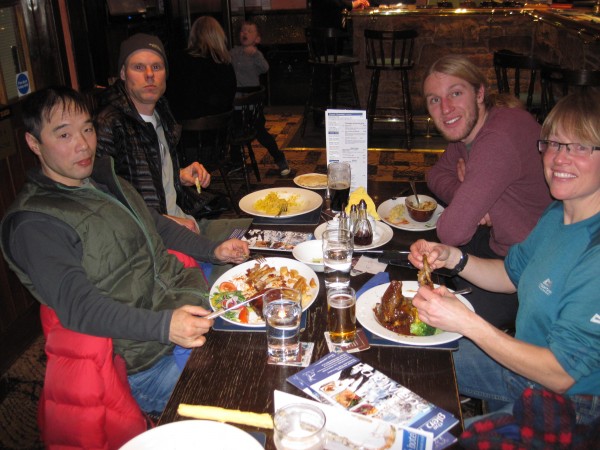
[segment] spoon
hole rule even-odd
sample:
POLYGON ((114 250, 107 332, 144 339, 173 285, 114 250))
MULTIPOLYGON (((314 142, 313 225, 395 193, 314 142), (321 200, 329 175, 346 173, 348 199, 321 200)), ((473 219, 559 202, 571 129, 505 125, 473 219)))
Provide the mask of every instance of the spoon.
POLYGON ((417 194, 416 189, 415 182, 412 180, 409 182, 413 193, 415 197, 417 203, 417 207, 420 207, 420 201, 417 194))

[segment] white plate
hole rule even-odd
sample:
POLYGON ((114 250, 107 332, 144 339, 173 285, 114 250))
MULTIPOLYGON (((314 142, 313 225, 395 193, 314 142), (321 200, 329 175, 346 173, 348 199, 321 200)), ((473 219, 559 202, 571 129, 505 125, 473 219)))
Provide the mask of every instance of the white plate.
MULTIPOLYGON (((357 300, 356 309, 356 317, 365 328, 374 334, 388 340, 400 343, 418 346, 428 346, 442 344, 454 341, 462 337, 459 333, 443 332, 430 336, 421 336, 403 335, 389 330, 381 325, 376 318, 373 309, 377 303, 380 303, 383 295, 390 283, 386 283, 372 288, 363 293, 357 300)), ((405 297, 413 297, 416 293, 419 287, 417 281, 402 281, 402 292, 405 297)), ((473 311, 472 304, 461 295, 457 295, 458 299, 473 311)))
POLYGON ((327 188, 327 174, 312 173, 304 174, 296 176, 293 180, 295 184, 303 188, 314 190, 321 190, 327 188), (312 186, 305 184, 305 180, 309 179, 309 177, 314 177, 317 176, 323 180, 323 184, 316 186, 312 186))
POLYGON ((122 446, 120 450, 189 450, 201 448, 209 448, 214 450, 240 448, 251 450, 264 450, 258 441, 250 434, 234 426, 220 422, 205 420, 185 420, 162 425, 151 429, 137 436, 122 446))
POLYGON ((408 213, 405 208, 402 218, 406 220, 406 223, 395 223, 389 220, 388 217, 393 207, 400 204, 404 206, 405 197, 399 197, 394 200, 390 199, 385 201, 378 206, 377 212, 382 220, 391 226, 399 229, 411 231, 425 231, 437 228, 436 227, 437 221, 444 209, 441 205, 438 205, 431 219, 427 222, 418 222, 409 217, 408 213))
MULTIPOLYGON (((393 236, 393 231, 391 227, 386 224, 380 221, 376 221, 377 233, 371 245, 355 245, 355 250, 364 250, 373 249, 384 245, 390 241, 393 236)), ((326 231, 327 223, 323 223, 315 229, 314 234, 316 239, 322 239, 322 234, 326 231)))
MULTIPOLYGON (((300 275, 306 279, 307 283, 313 278, 317 286, 309 290, 310 298, 303 301, 303 311, 307 309, 316 300, 319 290, 319 281, 315 271, 302 262, 290 258, 272 257, 267 257, 267 265, 278 270, 282 267, 286 267, 291 270, 296 269, 300 275)), ((234 267, 219 277, 213 285, 208 296, 211 300, 211 308, 214 310, 218 309, 212 303, 212 298, 213 294, 218 293, 218 286, 225 281, 232 281, 242 291, 245 284, 243 281, 247 270, 258 263, 254 259, 234 267)), ((222 319, 239 326, 253 328, 260 327, 264 327, 265 323, 262 319, 258 319, 249 323, 241 323, 237 318, 231 319, 225 315, 221 315, 222 319)))
POLYGON ((261 217, 277 217, 273 214, 267 214, 257 210, 254 206, 256 201, 265 197, 270 193, 274 192, 281 198, 288 198, 293 195, 297 195, 297 201, 298 205, 293 207, 288 208, 288 211, 280 216, 282 219, 296 216, 310 212, 320 207, 323 201, 322 196, 310 190, 298 188, 285 188, 273 188, 265 189, 253 192, 245 196, 240 200, 239 205, 240 209, 248 214, 261 217))

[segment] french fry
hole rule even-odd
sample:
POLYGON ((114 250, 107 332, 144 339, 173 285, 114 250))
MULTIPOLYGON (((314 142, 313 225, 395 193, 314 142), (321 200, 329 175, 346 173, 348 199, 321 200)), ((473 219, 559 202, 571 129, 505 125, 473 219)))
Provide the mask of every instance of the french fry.
POLYGON ((306 291, 307 287, 306 280, 302 277, 301 277, 294 283, 293 288, 294 289, 299 291, 302 293, 304 293, 306 291))

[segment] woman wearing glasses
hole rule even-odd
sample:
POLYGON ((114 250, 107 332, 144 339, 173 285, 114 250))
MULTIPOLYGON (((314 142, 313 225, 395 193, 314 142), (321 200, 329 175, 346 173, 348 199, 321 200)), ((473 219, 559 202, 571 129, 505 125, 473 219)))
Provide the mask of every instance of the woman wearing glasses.
POLYGON ((424 253, 434 269, 444 267, 453 269, 470 282, 489 290, 510 293, 518 290, 519 304, 515 338, 500 331, 469 310, 443 287, 436 289, 420 288, 413 301, 423 321, 433 326, 465 335, 454 357, 459 388, 462 394, 487 400, 491 411, 497 410, 516 401, 527 387, 542 388, 567 396, 573 401, 578 424, 588 424, 600 417, 600 208, 600 93, 591 91, 565 96, 552 110, 543 124, 538 148, 542 155, 545 179, 555 200, 546 210, 526 240, 511 247, 505 261, 478 258, 462 253, 458 248, 420 240, 411 245, 410 261, 421 268, 424 253))

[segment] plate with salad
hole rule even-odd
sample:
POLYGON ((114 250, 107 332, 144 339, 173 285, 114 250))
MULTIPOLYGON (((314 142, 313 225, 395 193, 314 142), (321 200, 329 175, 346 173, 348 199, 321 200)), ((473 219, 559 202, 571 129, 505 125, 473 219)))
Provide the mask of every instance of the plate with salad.
MULTIPOLYGON (((261 264, 254 260, 249 261, 234 267, 219 277, 213 285, 209 294, 211 307, 215 311, 232 307, 250 297, 272 288, 286 287, 298 289, 302 294, 302 306, 304 311, 315 301, 319 291, 319 281, 315 272, 305 264, 293 259, 277 257, 268 257, 265 263, 261 264)), ((264 327, 265 323, 262 314, 262 297, 256 300, 225 313, 221 318, 236 325, 248 327, 264 327)))

